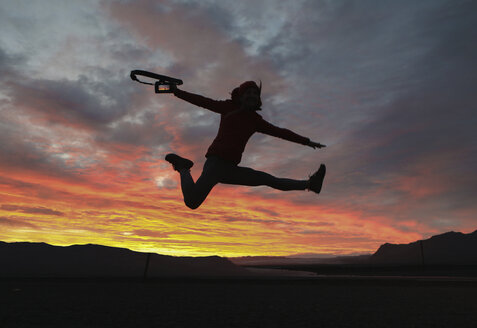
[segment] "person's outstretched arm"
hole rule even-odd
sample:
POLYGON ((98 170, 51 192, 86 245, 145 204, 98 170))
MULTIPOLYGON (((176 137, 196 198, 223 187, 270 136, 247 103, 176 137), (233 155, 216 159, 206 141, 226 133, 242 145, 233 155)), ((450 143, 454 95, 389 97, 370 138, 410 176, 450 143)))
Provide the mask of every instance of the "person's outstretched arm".
POLYGON ((272 124, 262 119, 261 118, 257 131, 259 132, 276 137, 286 140, 315 148, 321 148, 326 146, 316 142, 311 141, 310 139, 299 135, 290 130, 272 125, 272 124))
POLYGON ((176 87, 173 90, 174 95, 179 98, 197 106, 210 110, 217 113, 222 114, 228 110, 226 109, 230 107, 231 100, 220 101, 211 99, 206 97, 181 90, 176 87))

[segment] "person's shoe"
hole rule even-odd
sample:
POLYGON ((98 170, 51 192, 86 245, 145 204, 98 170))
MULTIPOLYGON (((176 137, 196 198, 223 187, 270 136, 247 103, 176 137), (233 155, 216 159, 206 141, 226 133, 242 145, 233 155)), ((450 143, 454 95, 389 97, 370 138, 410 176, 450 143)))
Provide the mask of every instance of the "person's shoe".
POLYGON ((168 154, 165 156, 165 160, 169 162, 173 165, 174 170, 179 171, 185 169, 190 169, 194 164, 191 160, 187 159, 171 153, 172 154, 168 154))
POLYGON ((322 188, 323 182, 326 172, 326 166, 323 164, 321 164, 319 169, 309 178, 309 185, 308 189, 315 192, 316 193, 320 193, 320 192, 322 188))

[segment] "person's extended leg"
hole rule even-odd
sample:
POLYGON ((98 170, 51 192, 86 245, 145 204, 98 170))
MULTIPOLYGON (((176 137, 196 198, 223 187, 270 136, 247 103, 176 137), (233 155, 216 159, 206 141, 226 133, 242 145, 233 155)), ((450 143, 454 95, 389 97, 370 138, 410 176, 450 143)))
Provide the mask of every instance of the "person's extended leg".
POLYGON ((283 178, 278 178, 264 172, 244 167, 237 166, 228 170, 220 180, 221 183, 230 184, 250 186, 256 186, 265 185, 282 191, 297 190, 306 190, 309 186, 309 180, 298 180, 283 178))
POLYGON ((180 169, 179 171, 181 178, 181 187, 185 203, 189 208, 194 209, 198 208, 203 202, 205 200, 212 189, 218 182, 221 173, 219 165, 213 160, 208 159, 205 163, 202 174, 194 184, 194 182, 189 169, 180 169))

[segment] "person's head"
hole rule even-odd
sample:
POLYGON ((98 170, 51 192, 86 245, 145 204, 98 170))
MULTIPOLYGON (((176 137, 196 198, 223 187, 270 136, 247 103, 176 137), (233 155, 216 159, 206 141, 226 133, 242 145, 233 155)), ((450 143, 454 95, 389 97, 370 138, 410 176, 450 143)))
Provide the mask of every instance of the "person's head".
POLYGON ((251 110, 261 110, 261 106, 262 104, 260 96, 261 94, 261 81, 260 83, 260 87, 253 81, 248 81, 243 83, 232 91, 232 101, 238 104, 242 107, 251 110))

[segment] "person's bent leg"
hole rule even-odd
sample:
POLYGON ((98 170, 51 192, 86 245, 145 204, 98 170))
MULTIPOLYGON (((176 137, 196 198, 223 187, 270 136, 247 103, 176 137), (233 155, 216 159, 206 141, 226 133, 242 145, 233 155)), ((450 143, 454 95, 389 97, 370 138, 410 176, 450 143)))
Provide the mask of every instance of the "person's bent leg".
POLYGON ((285 178, 279 178, 267 173, 249 168, 237 166, 234 169, 228 170, 220 180, 221 183, 230 184, 250 186, 258 186, 265 185, 282 191, 299 190, 304 190, 308 188, 309 180, 297 180, 285 178))
POLYGON ((184 199, 186 206, 192 209, 198 208, 204 201, 214 186, 218 183, 220 172, 213 161, 207 160, 204 166, 203 171, 201 175, 198 180, 194 183, 193 179, 190 173, 190 170, 186 169, 179 171, 181 178, 181 187, 184 199))

